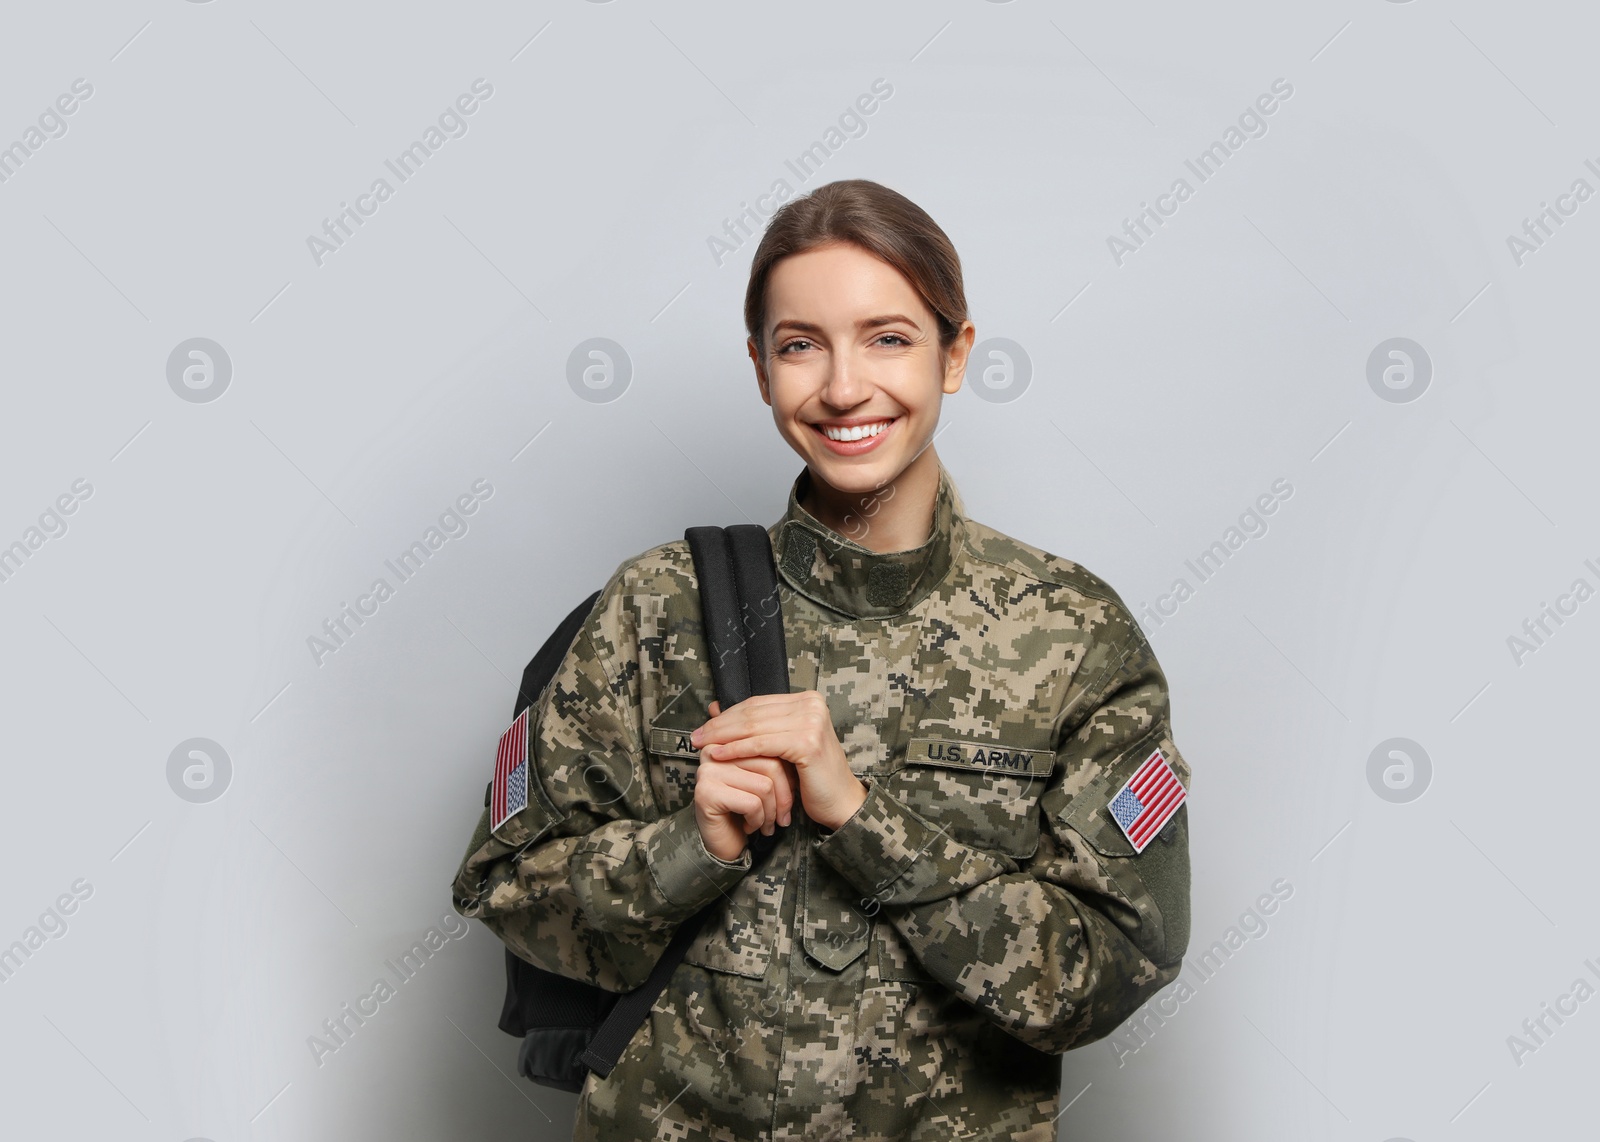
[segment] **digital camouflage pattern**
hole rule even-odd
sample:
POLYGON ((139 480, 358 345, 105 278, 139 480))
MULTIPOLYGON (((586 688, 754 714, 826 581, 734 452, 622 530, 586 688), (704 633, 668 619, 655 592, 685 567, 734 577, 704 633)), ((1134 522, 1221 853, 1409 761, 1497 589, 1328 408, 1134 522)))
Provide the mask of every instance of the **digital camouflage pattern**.
POLYGON ((1104 1037, 1177 974, 1190 936, 1187 807, 1137 856, 1105 806, 1156 746, 1188 787, 1191 772, 1172 742, 1165 678, 1142 632, 1110 586, 1080 567, 965 518, 958 492, 942 465, 932 536, 922 548, 879 554, 824 526, 798 505, 810 474, 796 478, 784 517, 772 527, 792 691, 820 690, 867 800, 832 833, 796 812, 769 855, 722 862, 702 845, 692 803, 697 759, 687 734, 708 719, 713 691, 691 554, 681 539, 624 562, 609 580, 557 675, 537 702, 531 803, 491 837, 485 814, 452 887, 457 911, 481 920, 532 964, 617 991, 641 984, 680 922, 713 901, 717 908, 608 1079, 588 1076, 577 1107, 575 1138, 709 1140, 1055 1139, 1064 1051, 1104 1037))

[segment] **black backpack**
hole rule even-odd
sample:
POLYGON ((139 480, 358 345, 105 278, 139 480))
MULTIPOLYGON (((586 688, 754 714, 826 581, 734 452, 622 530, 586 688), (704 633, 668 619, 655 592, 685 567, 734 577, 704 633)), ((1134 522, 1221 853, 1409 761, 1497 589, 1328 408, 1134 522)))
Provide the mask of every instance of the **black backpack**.
MULTIPOLYGON (((713 909, 713 903, 681 923, 647 980, 634 990, 619 994, 536 967, 506 949, 506 994, 498 1025, 502 1031, 523 1039, 518 1058, 518 1072, 537 1084, 573 1092, 580 1092, 588 1072, 608 1076, 713 909)), ((690 527, 686 532, 696 572, 716 696, 724 710, 755 693, 789 693, 787 658, 771 543, 765 529, 753 523, 726 527, 690 527)), ((598 589, 568 615, 526 665, 513 717, 540 699, 599 597, 598 589)), ((771 837, 757 831, 747 839, 754 861, 766 855, 776 842, 776 830, 771 837)))

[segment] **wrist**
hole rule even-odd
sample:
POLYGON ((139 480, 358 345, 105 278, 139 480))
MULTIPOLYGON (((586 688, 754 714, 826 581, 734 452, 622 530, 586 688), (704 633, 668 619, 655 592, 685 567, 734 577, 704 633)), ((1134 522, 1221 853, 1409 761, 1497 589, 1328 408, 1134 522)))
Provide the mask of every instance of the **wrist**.
POLYGON ((663 898, 671 904, 696 909, 724 892, 740 879, 751 865, 751 856, 745 851, 730 859, 720 858, 707 847, 692 805, 686 807, 644 827, 651 833, 645 847, 645 859, 663 898))
POLYGON ((707 854, 717 860, 729 863, 739 861, 748 846, 748 839, 741 835, 741 829, 725 818, 719 820, 706 815, 699 805, 694 804, 694 817, 701 844, 707 854))
POLYGON ((826 820, 813 818, 820 825, 831 832, 837 829, 854 816, 866 799, 869 787, 858 776, 851 774, 854 779, 853 797, 842 807, 842 811, 836 815, 832 815, 826 820))
POLYGON ((739 845, 736 851, 724 852, 721 844, 714 844, 706 840, 702 832, 701 837, 702 843, 708 854, 721 861, 729 863, 737 862, 748 846, 747 841, 739 845))

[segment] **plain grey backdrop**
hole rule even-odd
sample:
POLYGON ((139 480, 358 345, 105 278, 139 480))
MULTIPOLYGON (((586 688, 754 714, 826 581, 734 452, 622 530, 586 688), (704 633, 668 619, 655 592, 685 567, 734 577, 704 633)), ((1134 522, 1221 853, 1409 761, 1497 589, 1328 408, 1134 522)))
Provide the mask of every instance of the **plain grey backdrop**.
POLYGON ((759 225, 781 199, 842 177, 876 178, 927 208, 961 251, 979 345, 964 389, 946 401, 938 447, 974 518, 1091 568, 1137 609, 1170 679, 1175 737, 1193 767, 1193 966, 1131 1031, 1065 1055, 1062 1138, 1429 1140, 1577 1136, 1589 1118, 1600 1035, 1600 956, 1591 837, 1600 542, 1593 503, 1595 263, 1600 244, 1600 103, 1591 6, 1428 1, 1089 6, 1039 2, 402 4, 151 0, 9 7, 0 24, 0 241, 5 252, 0 587, 5 784, 0 823, 0 1132, 13 1137, 243 1140, 566 1138, 575 1099, 512 1079, 516 1044, 497 1030, 502 948, 483 927, 452 925, 448 894, 525 661, 559 619, 623 560, 700 523, 774 522, 799 465, 758 400, 740 310, 759 225), (383 981, 394 993, 334 1050, 323 1025, 383 981), (433 948, 415 971, 397 962, 418 941, 433 948))

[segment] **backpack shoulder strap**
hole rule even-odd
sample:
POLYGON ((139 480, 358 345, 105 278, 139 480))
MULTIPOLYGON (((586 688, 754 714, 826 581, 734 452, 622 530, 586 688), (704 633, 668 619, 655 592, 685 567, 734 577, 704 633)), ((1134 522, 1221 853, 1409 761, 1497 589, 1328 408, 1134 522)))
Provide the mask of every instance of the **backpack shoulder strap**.
POLYGON ((725 709, 754 694, 789 693, 788 669, 776 572, 767 530, 755 524, 740 524, 729 527, 691 527, 685 532, 693 556, 699 585, 703 624, 718 701, 725 709))
MULTIPOLYGON (((776 572, 770 539, 765 529, 753 523, 725 527, 690 528, 686 533, 695 561, 700 590, 703 625, 719 702, 724 710, 757 693, 789 693, 788 666, 776 572)), ((776 843, 776 832, 751 834, 748 841, 754 860, 763 859, 776 843)))
POLYGON ((788 659, 782 621, 781 601, 770 539, 766 529, 754 524, 738 524, 725 529, 729 552, 739 593, 747 651, 747 667, 751 694, 789 694, 788 659))
MULTIPOLYGON (((698 579, 703 625, 718 700, 724 709, 757 693, 789 693, 787 662, 775 566, 767 530, 753 523, 727 527, 690 527, 686 532, 698 579)), ((680 924, 667 948, 643 984, 620 997, 579 1058, 602 1079, 608 1076, 668 982, 715 905, 708 906, 680 924)), ((766 854, 777 839, 757 832, 747 840, 754 859, 766 854)))

